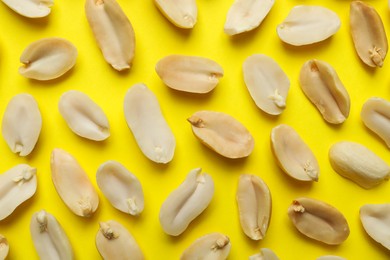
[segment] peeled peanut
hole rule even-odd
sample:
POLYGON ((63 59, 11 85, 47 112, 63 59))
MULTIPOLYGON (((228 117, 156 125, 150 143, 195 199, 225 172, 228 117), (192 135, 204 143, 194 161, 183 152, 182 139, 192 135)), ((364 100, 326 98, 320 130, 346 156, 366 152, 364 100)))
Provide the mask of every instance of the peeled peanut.
POLYGON ((248 174, 242 174, 239 178, 238 188, 236 198, 238 205, 239 214, 241 226, 245 234, 250 238, 254 240, 260 240, 264 238, 268 229, 271 216, 272 206, 271 194, 267 185, 260 177, 248 174))
POLYGON ((2 134, 12 152, 19 154, 21 156, 26 156, 30 154, 34 148, 38 140, 42 126, 42 117, 37 103, 33 96, 29 94, 18 94, 11 99, 8 104, 4 113, 2 121, 2 134))
POLYGON ((86 0, 85 5, 85 11, 87 19, 98 45, 101 50, 105 60, 115 69, 119 71, 130 69, 135 53, 135 34, 132 25, 124 12, 116 0, 86 0))
POLYGON ((68 208, 76 215, 84 217, 90 217, 97 209, 99 202, 99 198, 95 189, 89 179, 88 176, 74 157, 66 151, 57 148, 52 151, 50 164, 51 168, 51 175, 53 183, 59 195, 68 208))
POLYGON ((222 112, 206 111, 198 111, 191 116, 188 120, 192 127, 193 134, 205 145, 219 154, 225 157, 235 159, 249 156, 254 148, 254 139, 247 129, 238 121, 231 116, 222 112))
POLYGON ((156 5, 161 12, 171 23, 180 28, 189 29, 193 28, 197 21, 197 14, 198 10, 196 0, 154 0, 156 5))
POLYGON ((19 14, 26 17, 31 18, 41 18, 49 15, 51 11, 51 8, 55 1, 51 0, 3 0, 1 1, 14 11, 19 14))
POLYGON ((266 248, 262 248, 261 250, 260 248, 260 253, 253 255, 249 257, 249 260, 279 260, 278 256, 270 249, 266 248))
POLYGON ((180 258, 180 260, 193 260, 197 259, 218 260, 223 260, 227 259, 230 252, 231 246, 230 240, 227 236, 220 233, 212 233, 203 236, 199 238, 190 245, 183 253, 180 258))
POLYGON ((364 188, 368 189, 372 188, 389 179, 390 175, 390 166, 372 151, 360 144, 353 142, 342 141, 332 145, 329 151, 329 160, 334 170, 342 176, 353 181, 364 188))
POLYGON ((210 175, 201 172, 201 168, 198 168, 191 171, 187 176, 183 183, 170 194, 161 206, 159 217, 160 223, 165 233, 174 236, 178 236, 186 230, 189 224, 205 210, 209 204, 214 194, 214 183, 210 175))
POLYGON ((0 259, 6 259, 9 252, 9 244, 7 240, 4 236, 0 234, 0 259))
POLYGON ((76 47, 70 41, 60 38, 53 37, 51 38, 45 38, 31 43, 23 52, 20 58, 20 62, 24 64, 19 69, 20 74, 27 78, 44 81, 58 78, 67 72, 75 65, 77 56, 78 55, 76 47))
POLYGON ((346 260, 345 258, 337 256, 331 255, 327 255, 325 256, 321 256, 315 259, 318 260, 346 260))
POLYGON ((60 224, 54 216, 42 209, 41 211, 34 213, 31 219, 30 226, 30 230, 34 246, 38 254, 40 259, 45 260, 59 259, 64 260, 70 260, 74 259, 74 255, 72 247, 66 234, 60 224))
POLYGON ((296 228, 304 235, 310 238, 324 243, 330 245, 339 245, 347 239, 350 233, 347 221, 340 211, 339 211, 334 207, 324 202, 315 199, 307 198, 299 198, 294 200, 288 209, 288 216, 296 228))

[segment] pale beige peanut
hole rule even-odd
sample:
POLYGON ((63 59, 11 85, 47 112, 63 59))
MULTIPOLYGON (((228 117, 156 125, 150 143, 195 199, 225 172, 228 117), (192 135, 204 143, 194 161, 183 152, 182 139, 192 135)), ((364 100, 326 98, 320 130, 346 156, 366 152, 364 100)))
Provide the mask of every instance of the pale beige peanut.
POLYGON ((33 96, 29 94, 17 94, 9 102, 4 113, 2 121, 2 134, 5 140, 12 152, 20 155, 21 156, 27 156, 32 152, 39 138, 42 126, 42 117, 37 103, 33 96))
POLYGON ((103 259, 110 260, 120 259, 135 260, 140 260, 144 259, 141 249, 134 238, 130 233, 123 225, 118 222, 113 220, 108 221, 99 223, 100 227, 95 239, 96 246, 99 252, 103 259))
POLYGON ((313 44, 324 40, 332 36, 339 30, 341 23, 339 18, 336 13, 329 9, 321 6, 309 5, 300 5, 293 7, 288 16, 284 19, 282 23, 277 26, 277 34, 282 41, 291 45, 299 46, 313 44))
POLYGON ((180 258, 180 260, 193 260, 197 259, 210 260, 223 260, 227 259, 230 252, 231 246, 230 239, 226 235, 219 233, 210 233, 199 238, 194 241, 189 247, 185 249, 180 258))
POLYGON ((52 180, 58 194, 69 209, 76 215, 84 217, 90 217, 97 209, 99 202, 99 198, 95 189, 88 177, 88 176, 74 157, 66 151, 57 148, 52 151, 50 163, 52 180))
POLYGON ((388 50, 388 43, 386 34, 382 20, 376 10, 371 6, 361 1, 352 1, 350 5, 350 29, 355 49, 360 59, 367 65, 371 67, 382 67, 388 50))
POLYGON ((363 105, 360 116, 363 122, 366 126, 368 128, 380 137, 386 144, 390 149, 390 102, 382 98, 376 97, 372 97, 367 100, 363 105))
POLYGON ((253 240, 260 240, 264 239, 270 223, 272 208, 272 202, 270 190, 265 182, 258 176, 247 174, 242 174, 239 178, 238 187, 236 197, 238 207, 240 222, 242 229, 247 236, 253 240))
POLYGON ((169 55, 159 60, 155 68, 158 75, 167 86, 173 89, 191 93, 207 93, 211 91, 216 87, 224 73, 222 68, 219 64, 212 60, 207 58, 197 56, 177 55, 169 55))
POLYGON ((271 145, 273 153, 280 167, 286 174, 295 179, 301 181, 318 181, 320 170, 318 162, 314 154, 310 148, 293 128, 284 124, 282 124, 273 128, 271 134, 271 145))
POLYGON ((179 28, 190 29, 194 27, 197 21, 198 8, 195 0, 154 0, 154 2, 163 15, 173 24, 179 28))
POLYGON ((177 236, 183 233, 187 228, 189 224, 205 210, 211 201, 214 193, 214 183, 210 175, 201 172, 201 167, 193 170, 187 175, 185 180, 174 190, 169 195, 163 203, 160 209, 159 217, 160 223, 165 233, 173 236, 177 236))
POLYGON ((107 63, 108 63, 115 69, 119 71, 130 69, 135 55, 135 34, 131 23, 126 15, 116 0, 86 0, 85 9, 86 17, 94 35, 96 41, 107 63))
POLYGON ((49 15, 51 11, 51 8, 55 1, 51 0, 2 0, 3 4, 4 3, 11 9, 17 13, 23 16, 30 18, 41 18, 49 15))
POLYGON ((107 117, 101 107, 97 104, 87 95, 82 92, 74 90, 70 90, 62 94, 59 101, 58 106, 59 111, 69 127, 75 134, 88 139, 96 141, 101 141, 107 139, 110 135, 110 126, 107 117))
POLYGON ((7 171, 0 175, 0 221, 6 218, 13 213, 16 208, 29 199, 35 194, 37 187, 37 179, 36 175, 37 169, 26 164, 18 164, 7 171))
POLYGON ((248 130, 241 123, 231 116, 222 112, 206 111, 198 111, 187 119, 191 125, 193 133, 202 143, 222 156, 233 159, 238 158, 246 157, 250 155, 254 147, 254 139, 248 130))
POLYGON ((372 151, 363 145, 358 143, 346 141, 341 141, 332 145, 329 151, 329 159, 332 167, 340 175, 353 181, 365 189, 370 189, 389 179, 390 175, 390 166, 382 159, 372 151))
POLYGON ((339 256, 331 255, 324 255, 326 256, 321 256, 315 259, 318 260, 347 260, 344 258, 339 256))
POLYGON ((63 75, 71 69, 75 64, 78 53, 76 48, 72 43, 67 40, 62 38, 53 37, 51 38, 45 38, 36 41, 27 46, 21 55, 20 62, 24 64, 19 69, 19 73, 25 77, 43 81, 55 79, 63 75))
POLYGON ((144 210, 144 193, 140 182, 136 176, 126 169, 123 165, 116 161, 107 161, 100 166, 96 174, 96 180, 99 187, 105 196, 115 208, 125 213, 137 216, 144 210))
POLYGON ((360 209, 360 219, 364 229, 371 238, 382 245, 387 249, 390 250, 390 203, 384 203, 382 204, 367 204, 363 205, 360 209))
POLYGON ((301 198, 295 199, 288 209, 288 215, 293 224, 300 233, 310 238, 324 243, 330 245, 338 245, 344 242, 348 238, 350 231, 347 221, 341 212, 334 207, 322 201, 310 198, 301 197, 301 198))
POLYGON ((4 260, 5 259, 7 258, 9 251, 9 245, 8 240, 4 236, 0 234, 0 259, 4 260))
POLYGON ((246 86, 252 98, 258 107, 268 114, 274 115, 278 115, 282 113, 286 106, 286 100, 290 86, 290 82, 287 76, 277 63, 271 58, 262 54, 255 54, 247 57, 243 64, 243 75, 246 86))
POLYGON ((132 86, 126 93, 124 101, 124 112, 126 121, 140 149, 147 158, 157 163, 165 164, 171 161, 174 155, 176 145, 176 141, 172 131, 166 121, 163 115, 158 101, 155 95, 146 85, 140 83, 132 86))
POLYGON ((268 14, 274 4, 275 0, 235 0, 228 12, 226 20, 224 26, 224 32, 229 35, 234 35, 253 30, 259 26, 268 14))
POLYGON ((71 260, 75 258, 73 251, 72 246, 65 232, 60 224, 54 216, 44 210, 42 210, 33 214, 30 223, 30 231, 32 238, 34 246, 41 260, 51 260, 55 259, 62 260, 71 260))
POLYGON ((302 66, 299 79, 301 88, 306 96, 317 108, 326 122, 334 124, 339 124, 344 122, 348 118, 350 110, 350 98, 348 93, 338 76, 336 72, 331 65, 323 61, 314 59, 308 61, 302 66))
POLYGON ((271 249, 265 248, 261 248, 260 251, 260 253, 253 255, 249 257, 249 260, 279 260, 279 258, 271 249))

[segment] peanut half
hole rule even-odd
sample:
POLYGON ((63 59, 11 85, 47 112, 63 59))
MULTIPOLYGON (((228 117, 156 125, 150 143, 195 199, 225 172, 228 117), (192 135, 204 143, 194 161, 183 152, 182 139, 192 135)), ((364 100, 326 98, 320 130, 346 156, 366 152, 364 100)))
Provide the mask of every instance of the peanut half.
POLYGON ((198 111, 189 118, 187 119, 191 124, 193 133, 200 141, 208 147, 224 157, 233 159, 238 158, 246 157, 250 155, 254 147, 254 139, 247 129, 238 121, 231 116, 222 112, 206 111, 198 111))
POLYGON ((4 260, 5 259, 6 259, 9 252, 9 245, 8 240, 4 236, 0 234, 0 259, 4 260))
POLYGON ((320 171, 317 159, 309 147, 301 138, 293 128, 284 124, 282 124, 273 128, 271 134, 271 144, 273 153, 279 165, 286 174, 295 179, 301 181, 318 181, 319 173, 320 171))
POLYGON ((59 259, 64 260, 71 260, 75 258, 72 247, 66 234, 62 227, 55 217, 49 213, 42 209, 41 211, 34 213, 31 219, 30 226, 30 231, 35 248, 38 254, 40 259, 45 260, 59 259))
POLYGON ((96 41, 107 63, 108 63, 115 69, 119 71, 130 69, 135 53, 135 34, 132 25, 124 12, 116 0, 86 0, 85 9, 86 17, 94 35, 96 41))
POLYGON ((197 259, 218 260, 223 260, 227 259, 230 252, 231 246, 230 240, 227 236, 220 233, 210 233, 199 238, 192 243, 181 255, 180 260, 193 260, 197 259))
POLYGON ((99 198, 95 189, 89 179, 85 171, 81 167, 74 157, 66 151, 57 148, 52 151, 50 165, 51 163, 51 175, 53 183, 59 195, 68 208, 76 215, 84 217, 90 217, 97 209, 99 202, 99 198))
POLYGON ((70 90, 61 95, 58 105, 58 108, 62 116, 71 130, 78 135, 85 138, 96 141, 101 141, 107 139, 110 135, 110 128, 108 120, 103 110, 88 96, 80 91, 70 90))
POLYGON ((353 42, 357 53, 360 59, 367 65, 371 67, 382 67, 388 50, 388 45, 387 38, 382 20, 378 13, 372 6, 360 1, 352 1, 350 5, 350 28, 353 42))
POLYGON ((288 215, 294 226, 304 235, 310 238, 324 243, 330 245, 337 245, 342 243, 348 238, 350 231, 347 221, 340 211, 339 211, 334 207, 324 202, 315 199, 302 197, 295 200, 293 202, 288 209, 288 215))
POLYGON ((390 102, 382 98, 376 97, 372 97, 366 101, 363 105, 361 112, 361 118, 363 122, 366 126, 368 128, 380 137, 386 144, 390 149, 390 102))
POLYGON ((326 62, 314 59, 306 62, 302 67, 300 73, 300 82, 301 88, 306 96, 317 108, 327 122, 334 124, 339 124, 345 121, 349 115, 350 109, 350 98, 346 89, 340 80, 335 70, 326 62))
POLYGON ((326 256, 321 256, 315 259, 318 260, 346 260, 345 258, 337 256, 331 255, 324 255, 326 256))
POLYGON ((29 199, 35 194, 37 188, 37 184, 36 169, 26 164, 19 164, 0 175, 0 220, 4 219, 13 213, 16 208, 29 199))
POLYGON ((44 81, 58 78, 70 70, 75 64, 78 53, 76 48, 72 43, 65 39, 53 37, 54 38, 45 38, 34 42, 27 46, 20 58, 20 62, 24 64, 19 69, 20 74, 27 78, 44 81))
POLYGON ((138 215, 144 210, 144 196, 141 184, 137 177, 130 172, 121 164, 115 161, 107 161, 100 166, 96 174, 96 180, 100 189, 113 206, 117 209, 125 213, 132 215, 138 215))
POLYGON ((363 205, 360 209, 360 219, 363 227, 369 236, 377 242, 384 246, 386 249, 390 250, 390 203, 386 203, 382 204, 367 204, 363 205))
POLYGON ((3 4, 4 3, 11 9, 17 13, 23 16, 30 18, 41 18, 49 15, 51 11, 51 8, 55 1, 51 0, 2 0, 3 4))
POLYGON ((198 168, 190 171, 183 183, 171 193, 163 203, 161 207, 159 217, 160 223, 165 233, 174 236, 178 236, 186 230, 189 224, 205 210, 209 204, 214 194, 214 183, 210 175, 205 173, 201 173, 202 169, 198 168))
POLYGON ((270 249, 266 248, 262 248, 261 250, 260 248, 260 253, 253 255, 249 257, 249 260, 279 260, 279 257, 270 249))
POLYGON ((253 30, 258 27, 267 15, 273 6, 275 1, 273 0, 235 0, 228 12, 224 27, 224 32, 229 35, 234 35, 253 30))
POLYGON ((173 24, 179 28, 190 29, 194 27, 197 21, 197 16, 198 10, 196 0, 154 0, 154 2, 163 15, 173 24))
POLYGON ((322 6, 306 5, 298 5, 293 8, 283 22, 277 26, 277 34, 282 41, 291 45, 298 46, 313 44, 324 40, 332 36, 339 30, 341 23, 339 18, 336 13, 322 6))
POLYGON ((366 189, 372 188, 389 179, 390 175, 390 169, 389 165, 373 152, 364 146, 354 142, 343 141, 332 145, 329 151, 329 160, 334 170, 342 176, 351 180, 366 189))
POLYGON ((99 252, 103 259, 111 260, 118 259, 139 260, 143 260, 144 258, 143 254, 139 246, 133 237, 125 227, 121 224, 113 220, 110 220, 106 222, 99 222, 100 228, 96 236, 96 246, 99 252))
POLYGON ((286 106, 286 99, 290 86, 290 82, 287 76, 275 61, 271 58, 262 54, 255 54, 248 57, 243 64, 243 74, 245 83, 252 98, 258 107, 270 115, 278 115, 282 113, 286 106))
POLYGON ((142 84, 136 84, 127 91, 124 101, 124 112, 126 121, 140 149, 147 158, 157 163, 161 163, 165 164, 171 161, 174 155, 176 141, 174 136, 162 113, 157 99, 153 92, 148 89, 146 85, 142 84))
POLYGON ((271 193, 267 185, 261 178, 254 175, 246 174, 240 175, 236 197, 238 208, 241 226, 246 235, 253 240, 262 240, 265 236, 270 222, 272 207, 271 193))
POLYGON ((34 148, 38 140, 42 126, 42 117, 37 103, 33 96, 29 94, 18 94, 11 99, 8 104, 4 113, 2 121, 2 134, 6 142, 13 153, 17 153, 21 156, 26 156, 30 154, 34 148))
POLYGON ((155 69, 158 75, 167 86, 173 89, 191 93, 207 93, 214 89, 217 85, 224 72, 221 66, 213 60, 207 58, 195 56, 175 55, 168 55, 157 62, 155 69))

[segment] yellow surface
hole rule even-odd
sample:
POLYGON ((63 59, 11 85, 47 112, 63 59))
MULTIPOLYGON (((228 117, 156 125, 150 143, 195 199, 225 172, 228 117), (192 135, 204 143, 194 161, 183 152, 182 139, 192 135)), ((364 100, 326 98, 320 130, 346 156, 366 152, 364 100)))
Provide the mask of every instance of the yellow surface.
MULTIPOLYGON (((361 62, 355 52, 349 32, 349 1, 323 0, 319 1, 277 0, 268 16, 257 30, 235 37, 229 37, 222 32, 226 14, 233 0, 198 0, 198 22, 193 30, 180 30, 171 24, 154 5, 152 0, 118 1, 132 23, 135 30, 137 45, 133 67, 128 73, 118 73, 105 62, 91 32, 84 13, 84 1, 69 0, 65 1, 56 0, 51 14, 45 19, 35 20, 22 17, 0 3, 0 120, 9 100, 18 93, 30 93, 37 99, 43 118, 43 128, 36 148, 28 158, 21 158, 11 152, 4 141, 0 139, 1 173, 20 163, 27 163, 38 168, 38 190, 33 198, 18 208, 10 217, 0 222, 0 233, 8 238, 10 245, 9 259, 38 259, 29 232, 30 218, 34 212, 44 209, 56 216, 70 238, 77 259, 100 259, 99 253, 95 247, 95 238, 99 221, 114 219, 123 224, 133 235, 144 252, 146 259, 178 259, 184 249, 200 236, 212 232, 222 232, 230 237, 232 245, 229 259, 245 259, 265 247, 273 249, 281 259, 311 259, 328 254, 338 255, 350 259, 389 259, 389 252, 371 239, 362 228, 359 218, 359 207, 367 203, 384 203, 390 201, 389 182, 370 190, 365 190, 334 172, 328 161, 328 148, 337 141, 348 140, 362 143, 382 157, 385 161, 390 162, 389 152, 384 143, 364 126, 360 118, 361 107, 369 97, 378 96, 390 100, 390 76, 388 59, 382 69, 370 69, 361 62), (97 188, 95 174, 98 166, 107 160, 116 160, 122 163, 141 180, 145 194, 145 209, 140 217, 133 217, 115 210, 99 190, 100 205, 93 217, 84 219, 71 213, 57 194, 50 177, 50 153, 56 146, 73 154, 88 174, 93 184, 97 188), (123 99, 128 88, 142 81, 156 94, 163 112, 178 141, 173 161, 166 166, 158 165, 150 161, 142 154, 125 122, 123 111, 123 99), (189 171, 200 166, 215 180, 215 194, 209 207, 178 237, 170 237, 163 232, 158 219, 159 209, 168 194, 182 182, 189 171), (302 63, 313 58, 323 60, 333 65, 350 94, 351 112, 347 121, 339 126, 327 124, 316 109, 304 95, 299 86, 298 77, 302 63), (197 110, 213 110, 228 113, 244 124, 254 136, 255 146, 253 153, 246 159, 238 160, 224 159, 201 144, 193 135, 186 119, 197 110), (155 73, 154 67, 158 60, 169 54, 180 54, 204 56, 215 60, 224 67, 225 74, 217 88, 210 94, 202 96, 179 93, 166 87, 155 73), (287 74, 291 82, 286 109, 281 116, 269 117, 255 106, 243 82, 242 64, 246 57, 256 53, 263 53, 273 58, 287 74), (328 246, 304 237, 292 225, 287 216, 287 209, 292 200, 301 196, 306 196, 323 200, 338 208, 347 218, 351 232, 349 237, 341 246, 328 246), (30 81, 18 74, 19 56, 28 44, 41 38, 51 36, 63 37, 74 43, 79 52, 76 66, 62 78, 49 82, 30 81), (342 23, 340 30, 331 38, 321 43, 306 47, 292 47, 281 42, 276 33, 276 26, 285 18, 292 7, 299 4, 317 4, 333 9, 339 16, 342 23), (305 184, 294 181, 279 169, 270 150, 270 130, 283 122, 293 127, 312 149, 320 164, 321 173, 319 183, 305 184), (272 193, 273 205, 271 223, 264 241, 254 242, 247 238, 240 228, 235 197, 238 178, 243 172, 259 175, 268 185, 272 193), (104 142, 92 142, 77 136, 68 128, 58 111, 57 106, 60 95, 69 89, 77 89, 87 94, 104 109, 111 123, 111 136, 104 142)), ((390 19, 386 0, 371 1, 381 15, 387 31, 390 32, 390 19)))

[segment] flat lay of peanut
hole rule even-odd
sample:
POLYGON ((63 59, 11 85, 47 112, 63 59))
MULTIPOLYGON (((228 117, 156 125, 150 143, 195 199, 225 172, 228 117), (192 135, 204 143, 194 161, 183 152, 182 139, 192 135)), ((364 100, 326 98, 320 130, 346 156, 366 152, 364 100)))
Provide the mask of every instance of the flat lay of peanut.
POLYGON ((390 258, 390 101, 390 65, 387 57, 390 28, 390 1, 283 0, 149 0, 135 1, 113 0, 1 0, 0 8, 0 259, 142 259, 159 260, 182 259, 241 260, 314 259, 333 260, 390 258))

